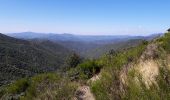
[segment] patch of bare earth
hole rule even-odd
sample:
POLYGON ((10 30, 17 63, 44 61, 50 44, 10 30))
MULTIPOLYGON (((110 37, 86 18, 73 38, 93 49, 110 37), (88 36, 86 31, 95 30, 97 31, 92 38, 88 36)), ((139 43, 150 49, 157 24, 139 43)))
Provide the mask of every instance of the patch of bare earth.
MULTIPOLYGON (((75 98, 74 96, 73 100, 95 100, 95 98, 92 92, 91 91, 89 86, 87 85, 82 85, 81 87, 80 85, 75 94, 75 98)), ((95 75, 86 82, 89 83, 94 82, 100 79, 101 75, 99 74, 97 74, 95 75)))
POLYGON ((74 100, 95 100, 95 98, 92 92, 91 91, 89 86, 85 85, 82 85, 84 86, 81 86, 77 89, 76 94, 76 98, 75 96, 74 100))

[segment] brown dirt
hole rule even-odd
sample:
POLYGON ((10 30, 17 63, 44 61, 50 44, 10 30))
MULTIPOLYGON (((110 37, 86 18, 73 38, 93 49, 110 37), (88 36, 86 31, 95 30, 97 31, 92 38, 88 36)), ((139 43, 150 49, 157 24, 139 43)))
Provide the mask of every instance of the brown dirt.
POLYGON ((84 86, 81 86, 77 89, 76 94, 76 98, 75 96, 74 100, 95 100, 95 98, 92 92, 91 91, 89 86, 85 85, 82 85, 84 86))

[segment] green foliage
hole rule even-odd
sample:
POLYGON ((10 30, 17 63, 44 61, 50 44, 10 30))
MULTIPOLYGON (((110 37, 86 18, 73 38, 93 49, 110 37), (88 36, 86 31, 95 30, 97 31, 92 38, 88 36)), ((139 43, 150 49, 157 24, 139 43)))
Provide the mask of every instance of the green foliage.
POLYGON ((106 91, 107 91, 106 88, 105 89, 103 85, 105 85, 101 82, 103 81, 96 81, 93 85, 92 83, 91 89, 94 94, 95 92, 96 98, 96 100, 109 100, 109 96, 106 91))
MULTIPOLYGON (((59 79, 60 79, 58 75, 50 73, 46 74, 43 74, 32 77, 31 79, 29 88, 28 88, 26 93, 27 93, 28 96, 31 96, 29 95, 34 96, 39 95, 37 94, 38 92, 36 90, 39 84, 43 83, 45 81, 50 83, 54 83, 55 81, 59 81, 59 79)), ((45 91, 40 91, 43 92, 45 91)), ((48 85, 47 83, 46 85, 48 85)))
POLYGON ((93 60, 88 60, 90 61, 85 61, 85 62, 78 65, 78 66, 83 73, 88 76, 89 79, 92 75, 93 75, 99 72, 100 72, 100 70, 102 66, 97 63, 97 61, 93 60))
POLYGON ((81 58, 79 57, 80 56, 75 53, 74 53, 68 58, 67 63, 69 67, 74 68, 81 62, 81 58))
POLYGON ((100 71, 102 67, 101 63, 97 60, 86 60, 78 65, 77 66, 76 68, 72 68, 67 71, 68 76, 72 79, 70 80, 80 80, 78 81, 82 80, 80 81, 85 81, 90 78, 94 75, 100 72, 100 71))
POLYGON ((160 74, 157 79, 159 86, 159 92, 158 92, 160 97, 168 100, 170 99, 170 71, 166 68, 160 68, 160 74))
POLYGON ((60 99, 58 98, 68 99, 72 97, 70 96, 73 96, 76 89, 76 85, 70 81, 68 80, 70 79, 65 78, 55 74, 42 74, 44 75, 39 75, 35 77, 34 76, 31 80, 31 84, 29 88, 27 89, 25 98, 41 98, 41 95, 49 95, 45 93, 47 92, 47 90, 51 91, 51 95, 54 96, 50 98, 60 99), (52 94, 52 93, 56 93, 57 94, 52 94))
POLYGON ((119 74, 124 64, 125 65, 129 63, 129 62, 136 61, 140 56, 146 47, 148 43, 144 41, 141 45, 138 46, 125 51, 117 52, 116 54, 112 55, 107 55, 100 59, 99 62, 104 66, 102 71, 102 75, 101 79, 96 82, 95 82, 91 84, 91 88, 97 99, 101 100, 102 97, 108 100, 108 99, 113 98, 111 99, 115 100, 123 98, 123 95, 121 90, 120 92, 120 87, 118 86, 122 85, 120 83, 119 74))
POLYGON ((18 97, 20 98, 17 99, 25 100, 29 100, 46 99, 53 99, 57 100, 62 99, 67 100, 73 97, 77 87, 77 84, 73 82, 72 82, 67 78, 66 78, 54 73, 48 73, 46 74, 41 74, 33 77, 29 79, 22 79, 17 81, 4 89, 5 90, 3 94, 4 94, 3 98, 7 98, 11 95, 15 96, 16 95, 21 95, 19 94, 24 93, 24 95, 18 97))
POLYGON ((165 33, 163 37, 162 37, 157 40, 160 44, 160 45, 163 49, 169 53, 170 53, 170 44, 169 46, 170 42, 170 31, 169 33, 165 33))
POLYGON ((103 70, 101 74, 102 74, 102 78, 101 76, 100 80, 98 80, 95 82, 91 84, 91 89, 92 91, 95 95, 97 99, 98 100, 107 100, 111 99, 111 98, 116 100, 119 99, 120 99, 120 94, 121 96, 119 89, 119 83, 120 83, 118 75, 118 71, 114 70, 110 68, 106 69, 108 70, 103 70))
POLYGON ((23 79, 17 81, 10 85, 9 86, 7 89, 7 92, 10 93, 15 94, 20 93, 24 91, 28 88, 29 85, 28 80, 27 78, 23 78, 23 79))
POLYGON ((113 55, 107 55, 100 59, 100 62, 102 62, 102 66, 103 65, 107 67, 113 67, 117 69, 121 69, 122 66, 130 62, 134 61, 140 57, 140 56, 144 50, 147 44, 147 41, 143 41, 142 44, 136 47, 131 48, 127 50, 125 50, 118 52, 113 55))
POLYGON ((11 82, 11 81, 26 77, 34 75, 38 73, 49 72, 54 71, 58 69, 63 65, 67 56, 71 54, 72 52, 56 43, 55 43, 48 41, 43 40, 39 41, 29 41, 17 39, 11 37, 5 36, 7 35, 0 34, 0 79, 0 86, 11 82))
POLYGON ((141 44, 143 40, 141 39, 127 39, 129 40, 125 40, 114 43, 110 43, 97 47, 93 49, 87 50, 84 54, 85 57, 92 58, 98 58, 104 55, 105 54, 110 53, 114 53, 114 51, 118 51, 126 49, 137 46, 137 45, 141 44))
POLYGON ((122 95, 122 99, 129 100, 145 100, 149 99, 147 97, 148 94, 146 93, 150 93, 147 91, 149 91, 146 87, 142 80, 142 78, 137 71, 138 70, 133 69, 129 71, 127 77, 127 84, 125 88, 125 93, 126 94, 122 95))

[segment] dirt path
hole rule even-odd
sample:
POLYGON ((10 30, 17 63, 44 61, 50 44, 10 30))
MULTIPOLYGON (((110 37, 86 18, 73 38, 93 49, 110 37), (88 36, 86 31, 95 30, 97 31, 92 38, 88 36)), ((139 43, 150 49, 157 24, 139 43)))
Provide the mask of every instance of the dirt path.
MULTIPOLYGON (((95 100, 95 98, 92 92, 91 91, 89 86, 87 85, 82 85, 77 89, 75 99, 73 100, 95 100)), ((101 75, 100 74, 96 74, 98 75, 95 75, 87 81, 87 83, 94 82, 98 80, 99 80, 101 75)))
POLYGON ((92 92, 91 91, 89 86, 85 85, 81 86, 77 89, 76 95, 76 98, 73 100, 95 100, 95 98, 92 92))

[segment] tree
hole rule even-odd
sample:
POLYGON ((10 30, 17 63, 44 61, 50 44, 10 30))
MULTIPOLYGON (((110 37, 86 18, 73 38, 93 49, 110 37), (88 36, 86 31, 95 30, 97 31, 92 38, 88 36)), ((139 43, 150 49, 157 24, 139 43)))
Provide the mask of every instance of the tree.
POLYGON ((170 28, 166 31, 170 32, 170 28))
POLYGON ((111 55, 117 54, 115 53, 117 52, 113 49, 111 49, 108 54, 111 55))
POLYGON ((79 57, 80 56, 75 53, 73 53, 69 58, 67 61, 68 66, 72 68, 76 67, 81 61, 81 58, 79 57))
POLYGON ((88 60, 83 63, 79 64, 79 66, 81 70, 84 74, 88 76, 88 78, 92 77, 93 75, 99 73, 102 66, 98 63, 96 62, 98 61, 92 60, 88 60))

